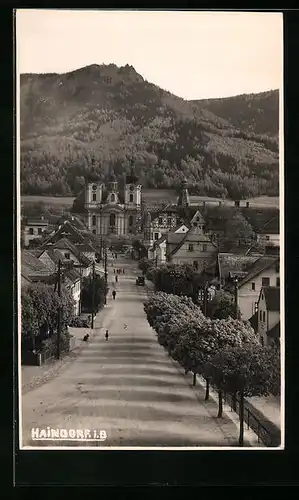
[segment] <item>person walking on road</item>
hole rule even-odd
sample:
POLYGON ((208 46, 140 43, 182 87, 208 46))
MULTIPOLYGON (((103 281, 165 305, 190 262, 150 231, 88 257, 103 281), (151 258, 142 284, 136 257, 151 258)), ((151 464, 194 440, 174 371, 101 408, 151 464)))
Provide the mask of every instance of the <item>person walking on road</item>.
POLYGON ((116 274, 115 279, 116 284, 118 281, 118 276, 116 274))
POLYGON ((108 341, 109 336, 109 332, 107 328, 105 334, 105 340, 108 341))
POLYGON ((116 292, 114 289, 112 293, 113 299, 114 301, 116 296, 116 292))

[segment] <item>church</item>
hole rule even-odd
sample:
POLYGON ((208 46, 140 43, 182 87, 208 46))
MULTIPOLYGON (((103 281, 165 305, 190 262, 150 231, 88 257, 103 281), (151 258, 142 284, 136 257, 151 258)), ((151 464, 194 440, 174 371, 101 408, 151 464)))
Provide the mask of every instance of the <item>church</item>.
POLYGON ((126 175, 124 190, 120 190, 113 171, 110 175, 107 188, 104 184, 92 183, 87 183, 85 190, 85 201, 84 205, 86 216, 86 224, 88 228, 92 233, 100 236, 113 235, 121 236, 135 234, 141 230, 141 207, 142 203, 141 196, 141 192, 142 186, 140 185, 132 167, 130 175, 126 175))

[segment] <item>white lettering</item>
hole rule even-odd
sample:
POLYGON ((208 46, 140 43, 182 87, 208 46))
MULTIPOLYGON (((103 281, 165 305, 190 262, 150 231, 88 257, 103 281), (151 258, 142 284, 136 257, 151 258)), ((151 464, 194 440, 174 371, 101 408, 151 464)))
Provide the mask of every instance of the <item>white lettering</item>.
POLYGON ((107 435, 105 430, 101 430, 100 433, 100 438, 101 440, 105 440, 107 439, 107 435))
POLYGON ((38 439, 39 437, 39 429, 37 428, 33 429, 35 428, 32 428, 31 433, 32 440, 33 439, 38 439))
POLYGON ((59 438, 59 433, 60 433, 59 429, 51 429, 51 438, 59 438))
POLYGON ((60 432, 60 437, 62 438, 66 438, 68 437, 68 433, 66 429, 61 429, 60 432))
POLYGON ((48 438, 51 437, 51 433, 49 425, 47 428, 47 436, 48 438))
POLYGON ((76 431, 74 429, 70 429, 69 432, 70 439, 71 438, 75 438, 76 436, 76 431))
POLYGON ((47 433, 45 429, 42 429, 40 430, 39 439, 44 438, 48 437, 47 436, 47 433))
POLYGON ((78 439, 84 439, 84 435, 83 431, 78 429, 76 433, 78 439))
POLYGON ((84 436, 85 438, 89 438, 90 440, 91 436, 91 431, 89 429, 85 429, 84 432, 84 436))

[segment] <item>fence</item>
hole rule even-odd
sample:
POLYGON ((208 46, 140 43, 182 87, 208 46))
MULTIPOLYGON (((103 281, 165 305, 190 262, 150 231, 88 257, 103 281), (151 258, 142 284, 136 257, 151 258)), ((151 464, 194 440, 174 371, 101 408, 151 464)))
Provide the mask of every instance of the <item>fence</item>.
MULTIPOLYGON (((257 435, 258 439, 258 443, 261 442, 266 446, 271 447, 278 447, 281 443, 281 434, 280 430, 275 425, 264 418, 261 413, 254 409, 246 399, 244 401, 244 421, 247 425, 248 430, 250 427, 257 435)), ((236 411, 239 415, 239 400, 238 396, 234 397, 232 394, 224 393, 224 402, 230 405, 232 411, 236 411)))

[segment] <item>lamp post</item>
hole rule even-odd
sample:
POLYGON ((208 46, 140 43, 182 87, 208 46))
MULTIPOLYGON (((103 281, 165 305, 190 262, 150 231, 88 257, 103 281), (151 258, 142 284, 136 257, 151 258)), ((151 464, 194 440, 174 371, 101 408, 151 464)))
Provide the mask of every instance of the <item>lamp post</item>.
POLYGON ((107 274, 108 276, 107 269, 107 248, 105 244, 104 251, 104 264, 105 282, 105 286, 104 301, 105 306, 107 303, 107 274))
POLYGON ((235 312, 235 316, 237 320, 238 314, 238 279, 237 276, 234 280, 234 296, 235 312))

